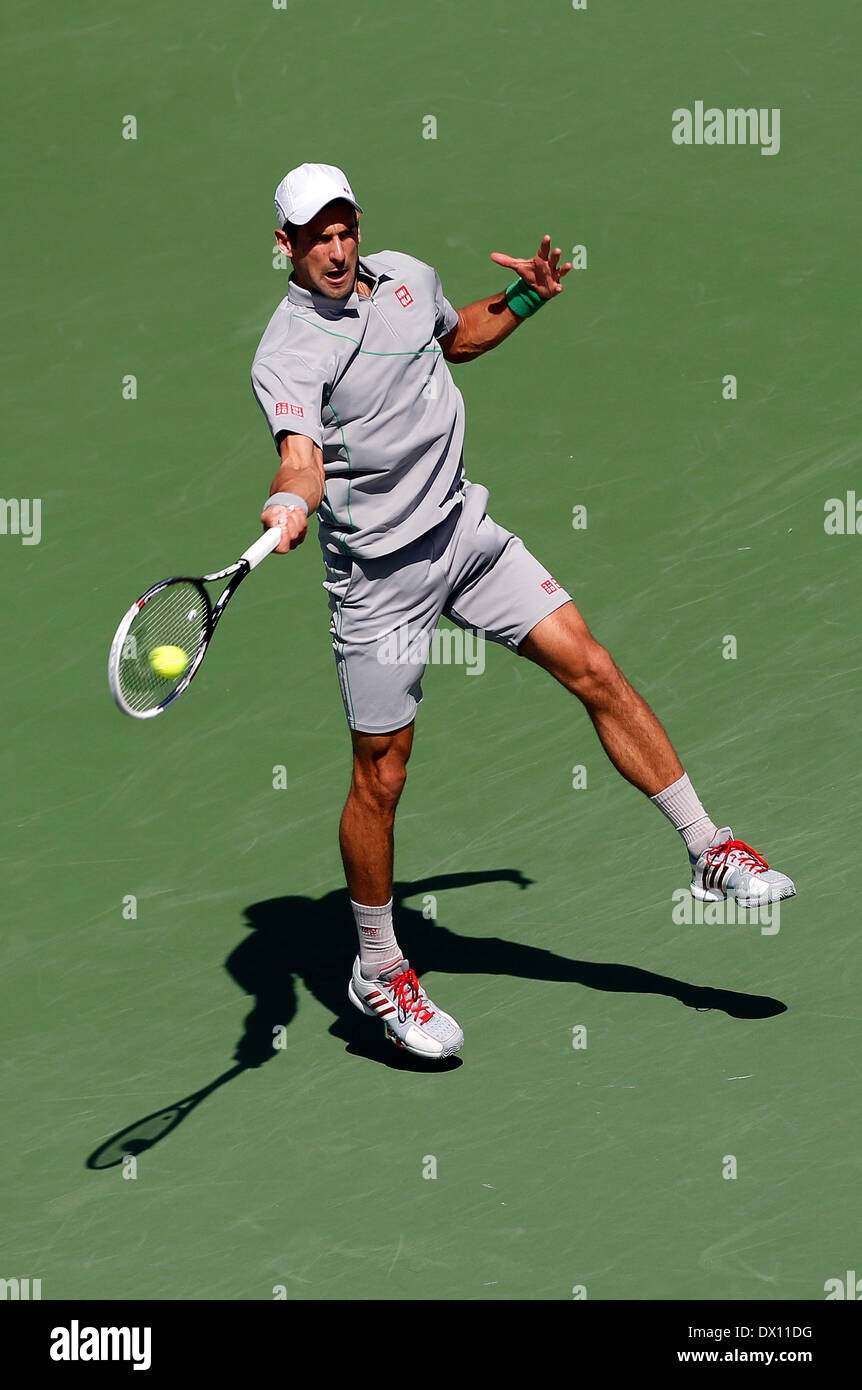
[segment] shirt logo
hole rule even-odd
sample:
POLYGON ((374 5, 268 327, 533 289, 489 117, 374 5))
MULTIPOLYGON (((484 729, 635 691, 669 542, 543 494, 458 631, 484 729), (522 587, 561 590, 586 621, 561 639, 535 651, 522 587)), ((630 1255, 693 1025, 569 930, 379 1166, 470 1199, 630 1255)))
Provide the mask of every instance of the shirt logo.
POLYGON ((396 297, 403 307, 407 307, 413 303, 413 298, 405 284, 395 290, 396 297))
POLYGON ((552 594, 561 588, 561 586, 555 578, 550 578, 540 584, 542 588, 547 594, 552 594))
POLYGON ((304 416, 304 409, 302 406, 286 402, 277 402, 275 408, 275 416, 286 415, 292 415, 302 417, 304 416))

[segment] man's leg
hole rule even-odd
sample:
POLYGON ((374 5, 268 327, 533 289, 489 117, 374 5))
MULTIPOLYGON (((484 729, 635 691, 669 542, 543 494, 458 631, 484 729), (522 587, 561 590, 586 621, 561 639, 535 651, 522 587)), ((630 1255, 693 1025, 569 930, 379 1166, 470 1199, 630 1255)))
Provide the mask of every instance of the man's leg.
POLYGON ((765 860, 742 841, 736 841, 728 825, 718 829, 703 807, 658 719, 618 669, 607 651, 594 639, 571 597, 524 545, 522 540, 498 525, 481 510, 487 501, 487 490, 468 483, 463 525, 450 567, 450 596, 444 611, 453 621, 503 644, 546 669, 584 703, 607 754, 621 775, 647 795, 685 840, 692 870, 691 891, 697 897, 713 901, 732 894, 741 905, 790 895, 796 890, 789 877, 770 869, 765 860))
POLYGON ((583 702, 607 755, 622 776, 652 799, 683 837, 693 865, 711 844, 717 828, 701 804, 659 720, 642 697, 633 689, 606 649, 596 641, 574 603, 569 600, 539 622, 519 645, 519 653, 544 668, 583 702))
POLYGON ((403 954, 394 935, 393 914, 394 817, 406 778, 406 765, 412 749, 413 723, 395 732, 383 734, 353 733, 354 764, 350 789, 340 822, 340 846, 359 938, 359 953, 348 990, 349 999, 360 1011, 383 1022, 390 1040, 417 1056, 436 1061, 452 1056, 462 1048, 465 1037, 458 1023, 430 1000, 403 954))
POLYGON ((574 603, 569 600, 537 623, 518 647, 518 652, 545 669, 582 701, 609 757, 622 776, 649 796, 684 838, 692 867, 692 892, 696 897, 713 901, 732 893, 739 904, 748 907, 794 895, 795 885, 785 874, 769 869, 767 862, 744 842, 734 839, 730 827, 717 828, 704 810, 660 722, 641 696, 632 688, 607 651, 593 637, 574 603))
POLYGON ((394 846, 393 828, 396 809, 406 780, 406 767, 412 748, 414 727, 413 723, 392 733, 372 734, 353 731, 353 768, 350 789, 340 822, 340 848, 350 895, 355 903, 377 906, 388 904, 392 897, 394 846))
POLYGON ((607 650, 596 641, 574 603, 567 602, 539 622, 519 646, 519 653, 544 668, 583 702, 608 756, 621 775, 651 798, 683 776, 683 769, 666 733, 654 713, 617 667, 607 650))

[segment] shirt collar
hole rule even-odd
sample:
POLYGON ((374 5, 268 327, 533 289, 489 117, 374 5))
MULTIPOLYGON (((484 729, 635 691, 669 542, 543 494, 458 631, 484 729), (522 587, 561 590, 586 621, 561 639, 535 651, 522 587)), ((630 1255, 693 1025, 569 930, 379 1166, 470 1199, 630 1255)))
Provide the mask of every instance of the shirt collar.
MULTIPOLYGON (((340 318, 349 313, 354 313, 366 296, 362 296, 355 290, 346 298, 336 300, 315 291, 310 291, 297 284, 292 271, 288 283, 288 299, 293 304, 313 309, 321 316, 332 319, 340 318)), ((395 273, 394 268, 387 264, 376 254, 368 257, 359 257, 358 262, 359 273, 366 279, 372 281, 372 292, 382 280, 394 278, 395 273)))

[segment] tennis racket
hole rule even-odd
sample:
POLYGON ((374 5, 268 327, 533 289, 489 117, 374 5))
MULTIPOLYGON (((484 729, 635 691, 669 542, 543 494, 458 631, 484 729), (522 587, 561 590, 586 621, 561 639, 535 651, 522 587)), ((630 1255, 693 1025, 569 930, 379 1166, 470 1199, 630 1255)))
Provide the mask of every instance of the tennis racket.
POLYGON ((277 547, 282 535, 281 527, 268 528, 234 563, 222 570, 198 578, 178 577, 166 579, 148 589, 130 608, 118 626, 110 650, 108 665, 109 686, 117 706, 126 714, 143 720, 160 714, 186 690, 199 669, 218 622, 228 602, 244 578, 277 547), (170 676, 159 674, 152 665, 154 651, 164 647, 179 648, 188 660, 180 672, 170 676), (205 585, 229 580, 213 603, 205 585))

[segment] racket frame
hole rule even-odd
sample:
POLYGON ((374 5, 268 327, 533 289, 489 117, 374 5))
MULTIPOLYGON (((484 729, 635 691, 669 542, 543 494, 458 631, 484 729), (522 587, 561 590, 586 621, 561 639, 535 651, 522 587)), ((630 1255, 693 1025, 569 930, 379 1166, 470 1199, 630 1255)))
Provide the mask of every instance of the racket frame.
POLYGON ((267 529, 233 564, 223 569, 200 577, 176 576, 158 582, 137 599, 121 620, 112 642, 108 660, 108 681, 113 699, 122 712, 139 719, 149 719, 161 714, 186 690, 200 667, 219 620, 229 600, 241 582, 281 542, 281 527, 267 529), (157 594, 176 583, 186 583, 196 588, 205 606, 206 624, 202 638, 190 663, 179 682, 156 708, 142 711, 133 709, 123 697, 119 675, 123 649, 133 623, 149 601, 157 594), (203 586, 223 579, 230 581, 214 604, 203 586))

